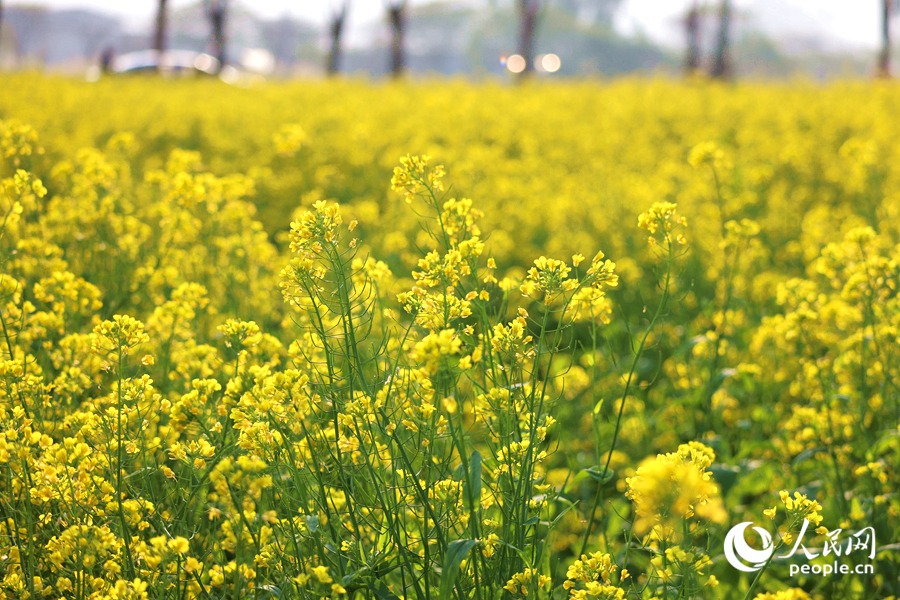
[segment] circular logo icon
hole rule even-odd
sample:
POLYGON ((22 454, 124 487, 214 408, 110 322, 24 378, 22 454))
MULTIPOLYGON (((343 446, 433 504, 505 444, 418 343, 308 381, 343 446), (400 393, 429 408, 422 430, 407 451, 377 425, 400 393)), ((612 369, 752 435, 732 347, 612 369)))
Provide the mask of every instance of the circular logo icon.
POLYGON ((737 569, 747 572, 754 572, 760 569, 769 559, 774 552, 774 546, 770 533, 759 527, 752 527, 763 540, 763 550, 757 550, 750 547, 745 540, 744 533, 746 529, 753 522, 743 522, 733 527, 726 536, 724 544, 724 553, 729 563, 737 569))

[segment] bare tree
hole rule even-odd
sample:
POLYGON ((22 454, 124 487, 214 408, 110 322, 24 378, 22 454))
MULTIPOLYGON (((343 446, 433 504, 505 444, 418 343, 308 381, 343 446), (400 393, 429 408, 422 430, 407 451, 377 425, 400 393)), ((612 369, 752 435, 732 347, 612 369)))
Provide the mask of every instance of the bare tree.
POLYGON ((732 69, 730 59, 730 42, 731 4, 731 0, 722 0, 720 11, 720 28, 714 56, 714 62, 710 73, 712 77, 720 79, 728 79, 732 74, 732 69))
POLYGON ((519 0, 520 21, 519 54, 525 59, 525 67, 520 76, 527 77, 535 70, 534 59, 535 57, 534 52, 535 42, 538 20, 541 8, 541 0, 519 0))
POLYGON ((881 24, 882 30, 882 47, 879 55, 877 68, 876 70, 877 76, 885 78, 890 77, 890 26, 891 10, 894 0, 882 0, 882 20, 881 24))
POLYGON ((210 21, 211 31, 211 53, 215 55, 218 61, 218 65, 217 69, 220 73, 226 62, 225 43, 225 21, 227 8, 227 4, 226 0, 206 0, 206 7, 207 15, 210 21))
POLYGON ((686 73, 690 75, 697 71, 700 66, 700 47, 699 43, 700 25, 700 9, 698 0, 694 0, 685 18, 685 23, 687 38, 687 52, 684 65, 686 73))
POLYGON ((341 6, 340 10, 334 12, 332 16, 330 28, 331 42, 331 47, 328 58, 327 71, 328 75, 333 75, 337 73, 339 69, 339 63, 341 48, 341 38, 347 14, 349 10, 350 0, 344 0, 341 6))
POLYGON ((403 41, 405 32, 407 0, 392 0, 387 6, 388 17, 392 30, 391 65, 391 73, 394 78, 398 78, 402 76, 404 64, 403 41))
POLYGON ((166 49, 167 19, 167 0, 159 0, 158 9, 156 20, 156 26, 154 40, 154 49, 159 53, 159 61, 161 62, 163 53, 166 49))
POLYGON ((100 55, 100 65, 101 71, 104 75, 109 73, 111 69, 113 61, 115 57, 115 53, 114 49, 110 46, 106 46, 102 51, 100 55))

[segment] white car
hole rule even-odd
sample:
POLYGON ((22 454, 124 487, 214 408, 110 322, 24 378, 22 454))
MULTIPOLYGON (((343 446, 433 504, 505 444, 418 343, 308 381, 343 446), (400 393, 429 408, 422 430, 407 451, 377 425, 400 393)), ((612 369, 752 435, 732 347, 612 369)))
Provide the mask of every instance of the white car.
POLYGON ((128 53, 114 57, 110 64, 110 71, 114 73, 128 73, 159 70, 165 72, 186 73, 201 73, 215 75, 219 70, 219 61, 214 57, 208 54, 184 50, 169 50, 161 53, 155 50, 144 50, 128 53))

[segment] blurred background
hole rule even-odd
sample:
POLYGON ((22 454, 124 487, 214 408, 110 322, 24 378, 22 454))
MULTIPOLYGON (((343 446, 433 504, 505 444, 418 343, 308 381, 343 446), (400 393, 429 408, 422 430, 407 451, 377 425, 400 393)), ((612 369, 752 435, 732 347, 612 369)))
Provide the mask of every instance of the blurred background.
POLYGON ((302 1, 170 0, 48 0, 29 2, 0 0, 0 69, 40 69, 98 77, 103 72, 153 71, 209 73, 236 80, 243 75, 272 78, 315 77, 339 73, 374 76, 452 75, 511 78, 613 75, 634 72, 702 72, 714 77, 789 78, 799 76, 822 79, 889 75, 900 6, 897 0, 309 0, 302 1))

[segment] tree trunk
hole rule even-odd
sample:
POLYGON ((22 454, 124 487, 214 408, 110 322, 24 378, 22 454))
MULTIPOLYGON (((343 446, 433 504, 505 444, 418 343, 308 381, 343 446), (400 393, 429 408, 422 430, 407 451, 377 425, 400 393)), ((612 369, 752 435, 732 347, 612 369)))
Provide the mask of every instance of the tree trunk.
POLYGON ((686 31, 688 44, 684 67, 687 75, 691 75, 699 69, 700 65, 699 31, 700 25, 700 10, 697 0, 695 0, 689 10, 685 20, 686 31))
POLYGON ((890 10, 892 0, 882 0, 882 46, 878 61, 877 74, 880 78, 890 78, 890 16, 891 18, 890 10))
POLYGON ((534 57, 534 49, 538 18, 541 4, 539 0, 519 0, 520 10, 520 27, 519 54, 525 59, 525 69, 521 72, 520 77, 525 78, 530 76, 535 71, 534 57))
POLYGON ((166 11, 167 0, 159 0, 154 41, 154 48, 158 54, 157 70, 159 70, 162 56, 166 49, 167 19, 167 9, 166 11))
POLYGON ((731 15, 731 4, 730 0, 722 0, 720 18, 720 29, 715 54, 715 60, 711 72, 711 76, 718 79, 725 79, 730 78, 732 74, 732 70, 730 62, 730 42, 729 38, 731 15))
POLYGON ((210 22, 211 30, 211 53, 214 54, 218 61, 217 73, 220 72, 226 63, 225 46, 225 36, 226 0, 208 0, 207 11, 210 22))
POLYGON ((395 79, 402 76, 404 66, 403 39, 405 31, 405 22, 406 0, 400 0, 400 3, 388 5, 388 14, 393 33, 391 55, 391 74, 395 79))
POLYGON ((328 61, 326 70, 329 76, 335 75, 339 70, 339 65, 341 46, 341 38, 346 17, 349 5, 349 0, 345 0, 339 12, 335 13, 332 19, 330 28, 331 40, 331 48, 328 57, 328 61))

